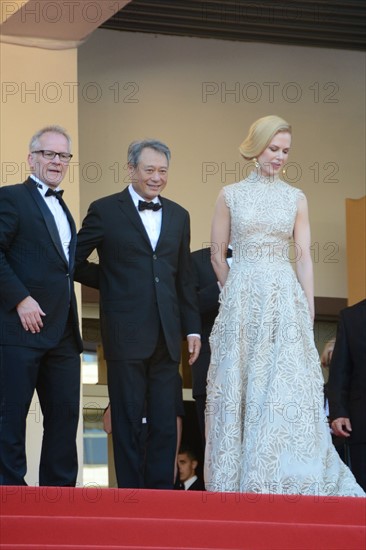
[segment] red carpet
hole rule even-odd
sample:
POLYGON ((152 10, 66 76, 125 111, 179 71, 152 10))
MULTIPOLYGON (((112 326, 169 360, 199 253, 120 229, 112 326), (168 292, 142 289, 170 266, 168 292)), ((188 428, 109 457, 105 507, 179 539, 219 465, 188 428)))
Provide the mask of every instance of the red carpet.
POLYGON ((92 487, 79 488, 15 487, 0 487, 0 546, 1 550, 50 549, 54 550, 147 549, 156 549, 287 550, 366 550, 366 499, 243 494, 220 494, 195 492, 103 489, 92 487))

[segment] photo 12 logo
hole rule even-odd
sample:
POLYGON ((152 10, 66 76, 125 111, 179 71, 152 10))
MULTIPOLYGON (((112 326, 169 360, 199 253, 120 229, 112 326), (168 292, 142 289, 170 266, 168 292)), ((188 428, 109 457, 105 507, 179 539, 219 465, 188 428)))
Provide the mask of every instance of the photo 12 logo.
MULTIPOLYGON (((308 166, 302 167, 297 161, 289 161, 284 167, 283 179, 290 184, 294 184, 300 182, 305 177, 307 182, 330 184, 339 183, 339 172, 340 168, 337 162, 333 161, 320 162, 318 161, 311 162, 308 166)), ((244 164, 238 162, 232 163, 212 161, 203 161, 202 166, 201 175, 202 183, 219 182, 223 184, 240 181, 248 177, 255 167, 251 162, 244 164)))
POLYGON ((231 81, 233 82, 215 82, 209 81, 201 83, 201 98, 203 103, 214 102, 229 103, 238 103, 242 102, 255 103, 262 101, 272 103, 280 100, 290 103, 296 103, 302 100, 312 101, 315 103, 338 103, 340 88, 337 82, 327 82, 321 83, 317 81, 310 83, 306 85, 293 81, 282 83, 274 81, 260 82, 251 81, 247 82, 231 81))
POLYGON ((28 2, 28 0, 2 0, 0 7, 1 21, 4 21, 18 12, 19 24, 33 23, 56 24, 60 22, 72 24, 78 21, 82 21, 90 24, 101 23, 107 18, 120 10, 126 2, 119 0, 110 1, 106 0, 101 1, 59 0, 44 0, 28 2))
POLYGON ((65 82, 59 83, 55 81, 45 82, 33 81, 35 82, 26 81, 19 82, 11 81, 5 81, 1 83, 1 103, 7 103, 13 101, 17 101, 23 103, 38 103, 42 102, 51 103, 57 103, 61 101, 72 104, 78 101, 83 101, 87 103, 97 103, 103 99, 107 100, 111 100, 115 103, 139 103, 139 99, 138 94, 140 90, 139 84, 135 82, 114 82, 110 84, 106 83, 101 84, 95 81, 83 83, 77 82, 65 82))

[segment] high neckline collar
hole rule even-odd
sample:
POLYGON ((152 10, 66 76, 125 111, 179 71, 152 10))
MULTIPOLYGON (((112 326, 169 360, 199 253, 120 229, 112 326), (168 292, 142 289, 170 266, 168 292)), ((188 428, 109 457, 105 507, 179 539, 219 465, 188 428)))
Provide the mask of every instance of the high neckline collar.
POLYGON ((252 171, 249 175, 248 177, 252 182, 257 183, 255 182, 261 183, 268 186, 269 185, 273 185, 281 181, 282 181, 279 175, 270 176, 268 177, 263 175, 256 171, 252 171))

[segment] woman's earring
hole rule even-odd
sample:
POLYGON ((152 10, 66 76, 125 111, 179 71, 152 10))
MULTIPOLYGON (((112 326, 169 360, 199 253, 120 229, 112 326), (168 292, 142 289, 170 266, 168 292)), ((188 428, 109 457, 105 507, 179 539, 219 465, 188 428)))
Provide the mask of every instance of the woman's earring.
POLYGON ((287 175, 286 174, 286 169, 284 168, 283 167, 282 172, 283 176, 287 175))
POLYGON ((257 158, 254 157, 253 160, 256 168, 258 169, 260 166, 259 162, 258 162, 257 158))

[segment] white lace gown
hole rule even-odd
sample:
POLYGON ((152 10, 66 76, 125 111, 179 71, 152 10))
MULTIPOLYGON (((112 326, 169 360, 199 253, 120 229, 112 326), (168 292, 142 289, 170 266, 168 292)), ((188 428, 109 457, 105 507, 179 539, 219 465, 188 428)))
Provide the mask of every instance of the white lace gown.
POLYGON ((297 209, 297 201, 303 192, 278 179, 271 181, 252 173, 246 180, 224 187, 225 201, 231 212, 231 241, 233 248, 233 258, 228 278, 220 297, 220 310, 210 338, 211 356, 207 386, 205 472, 206 490, 215 491, 323 495, 366 496, 349 469, 340 459, 332 444, 323 404, 323 381, 318 353, 315 347, 312 325, 307 300, 295 274, 290 258, 299 257, 302 251, 291 242, 297 209))

